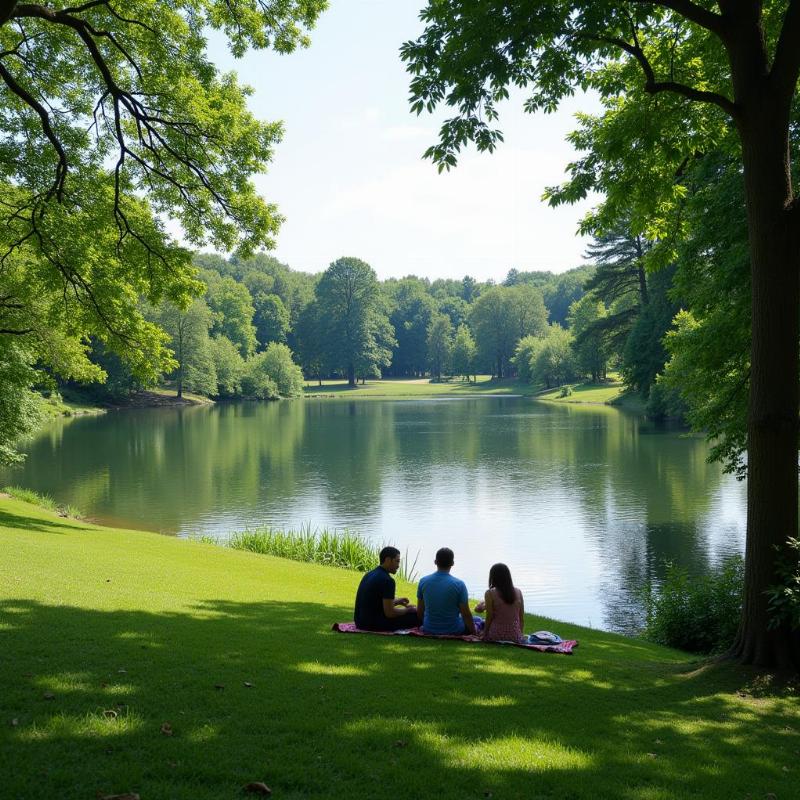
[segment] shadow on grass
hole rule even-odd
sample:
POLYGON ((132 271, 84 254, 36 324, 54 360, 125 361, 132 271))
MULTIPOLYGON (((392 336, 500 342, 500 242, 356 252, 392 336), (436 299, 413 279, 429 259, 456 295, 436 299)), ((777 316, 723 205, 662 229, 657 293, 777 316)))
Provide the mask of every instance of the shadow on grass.
POLYGON ((688 671, 685 664, 645 660, 634 649, 626 656, 617 637, 599 642, 573 658, 457 643, 337 634, 328 628, 347 611, 312 603, 242 603, 207 601, 186 614, 118 610, 105 612, 25 601, 0 603, 0 757, 5 797, 80 798, 126 791, 138 791, 143 798, 235 798, 247 781, 266 781, 276 798, 370 798, 703 797, 788 796, 797 776, 781 767, 798 763, 790 753, 800 746, 796 700, 742 701, 734 693, 750 676, 731 668, 688 671), (160 731, 169 722, 172 736, 160 731))
POLYGON ((22 516, 18 514, 12 514, 0 510, 0 528, 4 527, 51 533, 75 532, 76 527, 59 521, 55 516, 52 520, 22 516))

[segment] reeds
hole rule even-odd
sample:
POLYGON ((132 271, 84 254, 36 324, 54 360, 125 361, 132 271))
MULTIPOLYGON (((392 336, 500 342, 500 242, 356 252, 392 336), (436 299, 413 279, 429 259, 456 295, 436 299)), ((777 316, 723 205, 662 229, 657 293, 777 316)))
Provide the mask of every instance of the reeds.
MULTIPOLYGON (((266 527, 235 533, 228 542, 229 547, 301 561, 315 563, 366 572, 378 565, 380 548, 349 530, 314 529, 309 525, 304 525, 298 530, 288 530, 266 527)), ((405 558, 398 573, 401 579, 410 582, 416 582, 416 557, 410 566, 405 558)))

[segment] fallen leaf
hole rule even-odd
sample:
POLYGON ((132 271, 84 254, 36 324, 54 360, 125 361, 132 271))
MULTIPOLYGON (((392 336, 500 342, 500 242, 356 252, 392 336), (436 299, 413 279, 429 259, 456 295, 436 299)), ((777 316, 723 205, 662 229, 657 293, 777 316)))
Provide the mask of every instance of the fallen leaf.
POLYGON ((654 741, 655 744, 659 745, 663 744, 663 742, 662 740, 657 738, 654 741))
POLYGON ((44 700, 53 700, 55 699, 55 695, 51 692, 45 692, 43 696, 44 700))
POLYGON ((174 732, 170 723, 165 721, 161 726, 160 730, 163 735, 168 736, 172 736, 174 732))
POLYGON ((487 790, 485 792, 484 790, 483 796, 487 798, 491 798, 493 795, 493 793, 491 791, 487 790))
POLYGON ((244 682, 244 686, 247 688, 252 688, 253 686, 254 685, 250 682, 244 682))
POLYGON ((272 793, 271 789, 263 782, 250 782, 243 787, 246 792, 263 795, 264 796, 270 796, 272 793))
POLYGON ((10 723, 12 727, 16 727, 19 725, 19 721, 18 718, 13 718, 10 723))
POLYGON ((406 742, 408 741, 400 740, 396 740, 393 746, 399 748, 406 747, 408 743, 406 742))
POLYGON ((127 672, 127 670, 123 668, 119 668, 117 672, 120 674, 126 674, 127 672))
POLYGON ((222 684, 217 683, 217 684, 214 685, 214 688, 218 690, 224 690, 225 686, 222 684))
POLYGON ((782 769, 784 772, 788 772, 790 771, 788 766, 783 766, 782 769))
POLYGON ((108 719, 116 719, 118 715, 117 711, 116 711, 112 709, 108 709, 103 711, 103 715, 108 719))
POLYGON ((647 756, 652 759, 658 758, 657 757, 657 755, 658 754, 650 752, 652 753, 647 753, 647 756))

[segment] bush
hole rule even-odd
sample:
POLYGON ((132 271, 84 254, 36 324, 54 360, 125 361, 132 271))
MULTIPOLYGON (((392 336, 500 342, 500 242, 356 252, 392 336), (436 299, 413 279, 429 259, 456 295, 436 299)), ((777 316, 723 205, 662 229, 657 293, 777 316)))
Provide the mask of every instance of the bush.
POLYGON ((301 368, 293 361, 291 351, 286 345, 274 342, 269 344, 266 350, 250 358, 245 365, 245 374, 241 381, 243 393, 247 396, 263 399, 275 399, 280 396, 293 397, 302 395, 304 382, 301 368))
POLYGON ((690 576, 686 570, 673 564, 669 565, 663 582, 656 591, 651 584, 645 591, 646 621, 644 636, 651 641, 691 652, 707 654, 725 651, 733 644, 742 610, 744 563, 740 555, 725 560, 716 571, 703 577, 690 576))

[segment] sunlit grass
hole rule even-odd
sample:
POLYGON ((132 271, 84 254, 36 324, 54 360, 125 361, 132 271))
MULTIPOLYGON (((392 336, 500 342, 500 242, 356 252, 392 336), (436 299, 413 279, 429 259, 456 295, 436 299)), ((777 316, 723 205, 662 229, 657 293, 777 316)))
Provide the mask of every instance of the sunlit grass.
MULTIPOLYGON (((93 797, 134 791, 144 799, 210 800, 242 798, 245 783, 263 780, 280 800, 462 798, 586 800, 620 797, 624 800, 795 797, 799 775, 800 704, 795 693, 743 668, 695 661, 685 654, 645 642, 530 616, 526 629, 551 629, 581 642, 573 657, 453 642, 333 633, 331 623, 349 618, 360 573, 152 534, 99 528, 13 500, 1 500, 0 517, 0 797, 38 799, 93 797)), ((414 588, 400 582, 398 591, 410 595, 414 588)))

